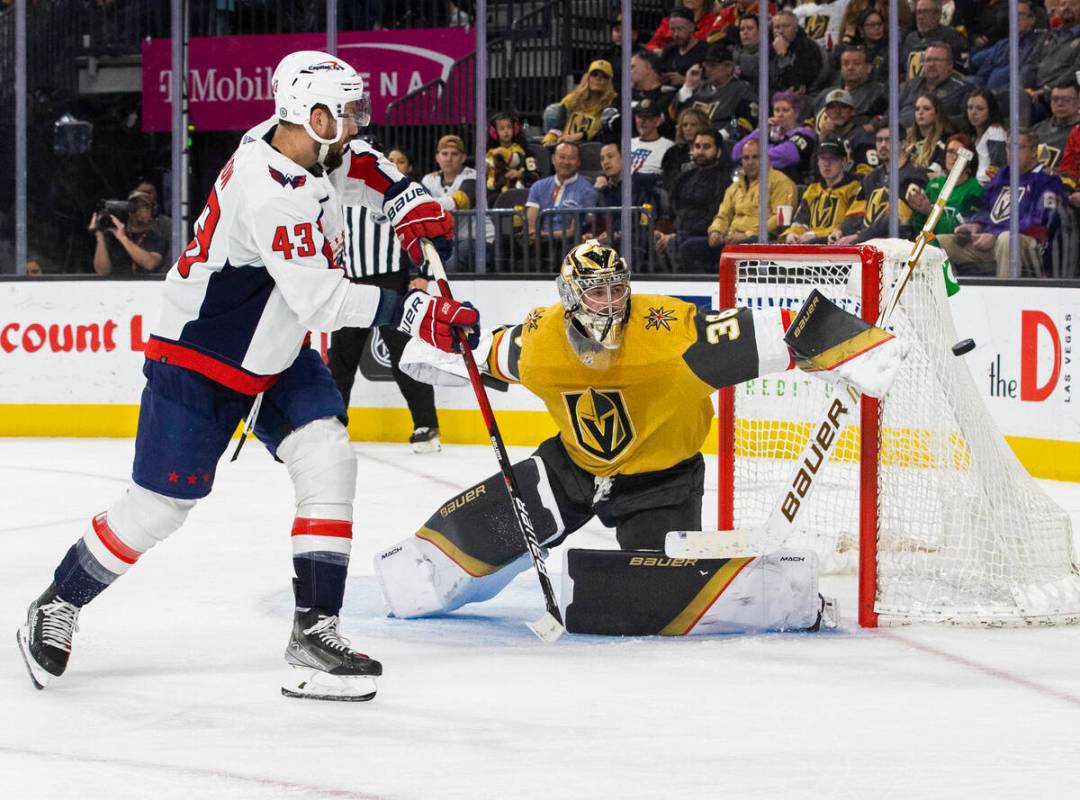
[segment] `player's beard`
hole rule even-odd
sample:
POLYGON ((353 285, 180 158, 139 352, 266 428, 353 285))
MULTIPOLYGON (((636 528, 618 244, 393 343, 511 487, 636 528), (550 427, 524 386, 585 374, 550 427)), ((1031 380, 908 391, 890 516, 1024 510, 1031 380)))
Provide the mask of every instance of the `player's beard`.
POLYGON ((325 158, 321 163, 326 173, 329 173, 342 165, 343 161, 343 155, 347 142, 338 142, 328 147, 328 152, 325 158))

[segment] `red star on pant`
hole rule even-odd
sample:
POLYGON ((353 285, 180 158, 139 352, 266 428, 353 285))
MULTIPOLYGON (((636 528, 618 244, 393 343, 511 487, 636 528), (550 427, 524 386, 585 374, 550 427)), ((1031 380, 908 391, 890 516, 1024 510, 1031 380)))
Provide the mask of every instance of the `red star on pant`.
POLYGON ((177 482, 179 479, 179 474, 175 471, 169 472, 167 477, 169 482, 177 482))
POLYGON ((195 474, 191 474, 187 476, 187 482, 190 486, 196 484, 198 480, 198 476, 195 474))
POLYGON ((203 473, 202 479, 204 483, 209 483, 210 479, 210 474, 208 473, 203 473))

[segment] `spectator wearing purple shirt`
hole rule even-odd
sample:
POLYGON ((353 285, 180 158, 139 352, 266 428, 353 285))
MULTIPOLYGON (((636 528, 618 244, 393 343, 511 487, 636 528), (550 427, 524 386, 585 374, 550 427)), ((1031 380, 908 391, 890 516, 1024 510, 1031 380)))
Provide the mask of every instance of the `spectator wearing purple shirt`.
MULTIPOLYGON (((1009 246, 1009 229, 1012 210, 1009 195, 1011 166, 999 171, 984 195, 983 204, 971 223, 958 225, 953 234, 942 234, 937 238, 960 274, 978 274, 978 269, 960 268, 986 262, 996 262, 996 277, 1010 277, 1009 246)), ((1051 228, 1059 212, 1068 202, 1065 186, 1058 177, 1037 170, 1038 136, 1026 129, 1019 131, 1020 141, 1020 189, 1019 228, 1021 235, 1020 249, 1022 273, 1040 275, 1042 270, 1042 245, 1047 243, 1051 228)))
MULTIPOLYGON (((817 138, 813 130, 809 127, 799 125, 800 96, 792 92, 776 92, 772 98, 773 113, 769 120, 769 138, 768 155, 770 166, 782 172, 797 183, 805 182, 811 170, 811 161, 817 138)), ((736 161, 740 160, 742 149, 746 142, 758 140, 759 131, 755 130, 735 144, 731 158, 736 161)))

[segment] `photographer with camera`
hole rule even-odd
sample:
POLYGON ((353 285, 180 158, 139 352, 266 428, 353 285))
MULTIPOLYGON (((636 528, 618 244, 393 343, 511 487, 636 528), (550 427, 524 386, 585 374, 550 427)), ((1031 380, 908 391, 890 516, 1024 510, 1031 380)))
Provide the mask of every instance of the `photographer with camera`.
POLYGON ((135 276, 156 272, 161 266, 168 243, 152 228, 153 200, 147 193, 135 190, 128 197, 127 201, 100 201, 87 229, 97 237, 93 261, 94 270, 98 275, 135 276))

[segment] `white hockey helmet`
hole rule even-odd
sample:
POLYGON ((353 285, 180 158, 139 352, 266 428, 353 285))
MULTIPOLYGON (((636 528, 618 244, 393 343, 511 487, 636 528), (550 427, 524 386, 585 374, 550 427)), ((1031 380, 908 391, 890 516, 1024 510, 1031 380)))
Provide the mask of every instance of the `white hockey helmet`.
POLYGON ((630 298, 629 269, 625 260, 612 248, 603 245, 593 238, 571 249, 564 258, 556 283, 569 325, 572 344, 578 345, 573 333, 581 334, 592 344, 611 351, 619 346, 629 310, 630 298))
POLYGON ((316 51, 297 51, 286 56, 280 61, 274 72, 271 85, 278 119, 303 126, 308 135, 325 147, 341 141, 345 128, 341 120, 352 119, 360 129, 370 123, 370 96, 365 92, 363 78, 346 62, 327 53, 316 51), (317 105, 324 105, 338 121, 336 139, 326 139, 318 135, 309 125, 310 112, 317 105))

